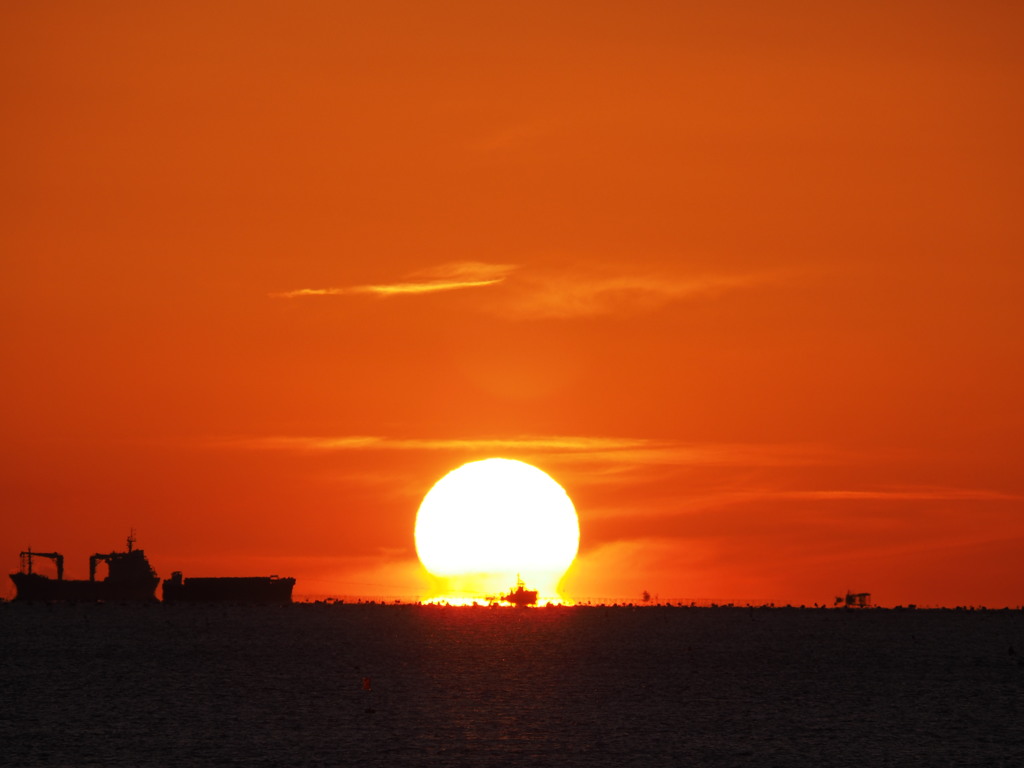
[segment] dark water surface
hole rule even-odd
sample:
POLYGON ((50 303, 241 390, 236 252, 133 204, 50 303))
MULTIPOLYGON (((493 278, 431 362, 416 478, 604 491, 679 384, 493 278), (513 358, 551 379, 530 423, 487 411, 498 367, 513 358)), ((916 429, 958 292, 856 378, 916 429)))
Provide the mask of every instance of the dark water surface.
POLYGON ((92 605, 0 604, 0 764, 14 766, 394 765, 481 766, 1024 766, 1024 614, 1020 611, 918 611, 620 607, 509 609, 303 604, 284 607, 92 605), (362 677, 372 678, 372 692, 361 689, 362 677))

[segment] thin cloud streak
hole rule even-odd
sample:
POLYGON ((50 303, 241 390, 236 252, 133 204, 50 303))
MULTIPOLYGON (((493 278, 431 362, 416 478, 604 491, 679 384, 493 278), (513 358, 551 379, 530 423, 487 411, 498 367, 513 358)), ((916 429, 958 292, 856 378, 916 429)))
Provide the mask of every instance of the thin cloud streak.
POLYGON ((500 283, 502 279, 481 281, 458 281, 444 282, 438 281, 419 283, 407 283, 355 286, 347 288, 302 289, 271 295, 278 298, 295 298, 309 296, 327 296, 369 294, 384 296, 390 296, 406 294, 423 294, 494 285, 500 283))
POLYGON ((315 296, 335 296, 367 294, 385 297, 404 295, 417 295, 491 286, 503 282, 508 274, 516 269, 516 265, 498 264, 489 264, 481 262, 453 262, 413 273, 403 281, 388 283, 312 289, 308 288, 269 294, 275 298, 295 298, 315 296))
MULTIPOLYGON (((679 499, 671 499, 668 504, 652 504, 647 507, 646 514, 651 517, 669 518, 682 516, 686 517, 734 506, 780 502, 800 501, 841 502, 845 501, 860 502, 868 501, 883 502, 944 502, 965 501, 988 502, 1019 501, 1024 498, 1020 495, 985 489, 937 487, 924 488, 910 486, 903 488, 856 490, 841 489, 831 490, 783 490, 764 488, 738 490, 726 489, 705 491, 679 499)), ((631 507, 606 506, 592 510, 594 518, 609 519, 635 516, 635 509, 631 507)))
POLYGON ((619 471, 641 466, 803 466, 840 463, 843 459, 840 453, 824 446, 803 444, 767 444, 761 445, 715 444, 703 445, 666 440, 621 437, 553 436, 520 436, 509 438, 438 439, 434 438, 395 438, 367 435, 348 436, 276 436, 224 441, 228 445, 256 449, 303 451, 393 450, 398 451, 445 451, 478 453, 511 452, 522 454, 544 454, 555 460, 559 458, 596 468, 605 465, 619 471))
POLYGON ((343 450, 364 449, 387 450, 475 450, 479 451, 509 449, 564 452, 614 451, 648 447, 658 443, 644 439, 618 438, 597 438, 570 436, 532 436, 508 438, 461 439, 408 438, 390 438, 378 436, 299 437, 280 436, 241 441, 251 447, 293 450, 343 450))
POLYGON ((957 500, 974 501, 987 501, 1020 500, 1022 496, 995 491, 948 488, 930 489, 882 490, 855 491, 851 490, 808 491, 793 491, 775 494, 775 497, 798 499, 827 500, 883 500, 904 501, 908 500, 933 501, 953 501, 957 500))

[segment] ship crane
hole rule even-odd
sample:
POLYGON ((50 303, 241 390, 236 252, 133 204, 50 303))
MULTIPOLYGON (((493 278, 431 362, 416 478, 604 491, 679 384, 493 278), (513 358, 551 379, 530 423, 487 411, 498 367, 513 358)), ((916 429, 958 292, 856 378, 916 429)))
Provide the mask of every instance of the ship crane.
POLYGON ((98 562, 102 561, 106 562, 109 568, 110 561, 119 557, 119 553, 111 553, 107 554, 97 553, 90 556, 89 563, 89 580, 94 582, 98 562))
POLYGON ((27 551, 22 551, 20 554, 23 564, 23 568, 27 574, 32 574, 32 557, 39 557, 49 558, 55 562, 57 571, 57 581, 63 580, 64 560, 64 555, 57 553, 33 552, 30 547, 27 551))

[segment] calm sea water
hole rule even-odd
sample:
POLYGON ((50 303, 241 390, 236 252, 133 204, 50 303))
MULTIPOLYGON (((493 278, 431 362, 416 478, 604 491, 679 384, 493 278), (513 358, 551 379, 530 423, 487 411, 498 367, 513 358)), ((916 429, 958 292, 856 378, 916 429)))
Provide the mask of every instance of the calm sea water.
POLYGON ((407 766, 1024 766, 1024 611, 923 611, 628 607, 505 609, 411 606, 299 604, 285 607, 90 605, 0 605, 0 764, 14 766, 336 766, 359 765, 407 766))

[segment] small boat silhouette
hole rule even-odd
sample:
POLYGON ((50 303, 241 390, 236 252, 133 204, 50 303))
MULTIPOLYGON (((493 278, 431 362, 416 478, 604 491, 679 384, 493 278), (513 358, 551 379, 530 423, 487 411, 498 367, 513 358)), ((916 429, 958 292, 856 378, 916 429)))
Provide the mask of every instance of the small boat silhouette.
POLYGON ((510 591, 507 595, 502 596, 502 600, 518 607, 524 607, 537 604, 538 590, 527 590, 521 576, 517 576, 517 580, 516 587, 510 591))

